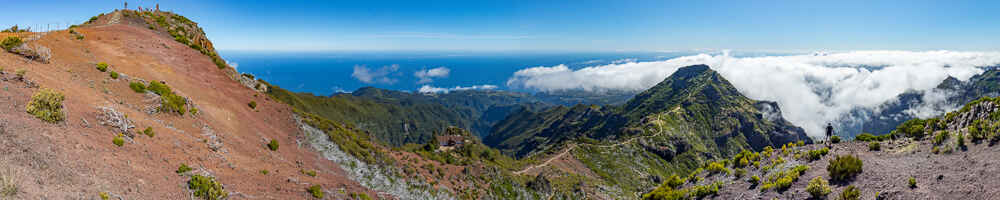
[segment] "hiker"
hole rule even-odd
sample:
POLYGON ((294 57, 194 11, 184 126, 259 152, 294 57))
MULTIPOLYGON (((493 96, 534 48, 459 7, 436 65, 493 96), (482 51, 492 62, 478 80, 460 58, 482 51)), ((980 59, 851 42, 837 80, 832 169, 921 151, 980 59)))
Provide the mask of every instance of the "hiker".
POLYGON ((825 142, 831 142, 828 145, 828 146, 833 144, 832 143, 830 140, 833 135, 833 127, 831 123, 828 123, 827 127, 826 125, 826 138, 825 142))

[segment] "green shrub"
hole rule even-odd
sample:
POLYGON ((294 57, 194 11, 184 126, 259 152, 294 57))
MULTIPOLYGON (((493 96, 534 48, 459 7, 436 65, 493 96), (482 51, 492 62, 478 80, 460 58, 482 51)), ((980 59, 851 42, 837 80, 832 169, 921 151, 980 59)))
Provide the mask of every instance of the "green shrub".
POLYGON ((97 69, 102 72, 106 72, 108 67, 110 66, 108 64, 104 62, 99 62, 101 63, 97 63, 96 66, 97 69))
POLYGON ((818 176, 810 180, 805 190, 815 199, 819 199, 831 193, 831 190, 828 182, 820 176, 818 176))
POLYGON ((749 180, 749 183, 753 184, 751 185, 756 185, 760 183, 760 179, 757 175, 753 175, 749 180))
POLYGON ((116 71, 111 71, 109 74, 112 79, 118 79, 119 77, 119 73, 115 72, 116 71))
POLYGON ((861 160, 854 156, 850 155, 845 155, 843 156, 837 156, 835 159, 831 160, 827 168, 832 180, 837 181, 844 181, 848 180, 852 178, 863 171, 863 164, 861 160))
POLYGON ((302 169, 301 171, 300 169, 300 172, 311 177, 315 177, 317 176, 317 172, 313 170, 306 170, 302 169))
POLYGON ((182 163, 175 172, 179 174, 182 174, 193 170, 192 168, 183 163, 182 163))
POLYGON ((896 131, 902 133, 907 136, 917 139, 921 139, 924 135, 924 130, 927 123, 925 120, 917 119, 912 119, 903 123, 898 126, 896 131))
POLYGON ((710 195, 715 195, 719 192, 718 191, 723 183, 721 182, 717 182, 707 185, 695 186, 690 190, 691 192, 691 196, 693 196, 699 199, 703 198, 710 195))
POLYGON ((17 79, 24 80, 24 78, 26 74, 27 70, 23 69, 20 69, 15 71, 15 75, 17 79))
POLYGON ((124 140, 121 133, 113 138, 113 144, 114 144, 119 147, 122 147, 124 144, 124 140))
POLYGON ((277 151, 279 147, 279 144, 277 140, 272 139, 267 145, 268 148, 272 151, 277 151))
POLYGON ((716 162, 713 162, 709 163, 707 167, 706 166, 707 171, 711 174, 723 173, 723 172, 727 174, 730 173, 729 169, 726 168, 722 163, 716 162))
POLYGON ((816 150, 812 150, 808 152, 808 157, 810 161, 818 160, 829 153, 829 148, 824 147, 824 148, 816 150))
POLYGON ((868 146, 870 151, 879 151, 880 149, 880 143, 876 141, 872 141, 874 142, 870 142, 868 146))
POLYGON ((134 91, 137 93, 145 93, 146 91, 146 86, 143 84, 139 82, 130 82, 129 87, 134 91))
POLYGON ((908 181, 908 184, 910 188, 915 188, 917 187, 917 183, 914 177, 910 177, 908 181))
POLYGON ((966 148, 965 139, 964 134, 959 133, 957 137, 956 136, 957 146, 960 148, 966 148))
POLYGON ((324 197, 324 193, 320 185, 314 185, 308 188, 307 187, 307 192, 309 192, 314 198, 321 199, 324 197))
POLYGON ((52 123, 63 121, 65 119, 65 115, 63 112, 63 102, 65 99, 64 95, 51 89, 45 88, 33 94, 31 100, 26 107, 26 112, 44 121, 52 123))
POLYGON ((167 112, 172 112, 177 113, 183 116, 187 110, 185 106, 186 106, 186 99, 178 95, 171 93, 161 96, 161 106, 158 108, 162 111, 167 112))
POLYGON ((841 138, 840 137, 835 135, 836 136, 833 136, 830 138, 831 142, 835 144, 840 142, 841 140, 841 138))
POLYGON ((260 173, 264 175, 268 175, 269 174, 269 170, 263 169, 264 170, 260 170, 260 173))
POLYGON ((194 197, 200 197, 206 200, 215 200, 224 199, 229 195, 224 190, 223 186, 212 178, 200 175, 193 175, 188 182, 189 189, 194 190, 194 197))
POLYGON ((144 134, 150 137, 154 137, 155 135, 155 133, 151 127, 147 127, 144 131, 143 129, 143 134, 144 134))
POLYGON ((257 105, 258 104, 254 101, 252 101, 248 103, 248 105, 251 109, 255 109, 257 105))
POLYGON ((860 194, 860 190, 855 187, 856 186, 850 185, 841 193, 838 199, 839 200, 859 200, 861 195, 860 194))
POLYGON ((156 81, 151 81, 153 82, 150 82, 148 87, 146 87, 146 89, 155 93, 159 95, 171 94, 172 92, 171 88, 168 86, 160 82, 156 81))
POLYGON ((877 141, 877 137, 869 133, 864 133, 857 135, 854 140, 861 141, 869 142, 873 141, 877 141))
POLYGON ((687 181, 683 179, 676 175, 673 175, 669 177, 665 183, 667 186, 673 189, 678 189, 687 181))
POLYGON ((805 144, 806 143, 802 140, 798 140, 800 141, 797 141, 796 146, 804 146, 805 144))
POLYGON ((934 146, 932 149, 932 153, 934 154, 938 154, 940 151, 940 150, 938 146, 934 146))
POLYGON ((934 137, 932 141, 934 145, 939 145, 941 144, 950 137, 950 135, 949 131, 945 130, 945 131, 938 132, 934 137))
POLYGON ((6 38, 1 42, 0 43, 0 47, 7 51, 13 51, 13 48, 20 46, 24 43, 23 42, 21 38, 14 36, 9 36, 6 38))

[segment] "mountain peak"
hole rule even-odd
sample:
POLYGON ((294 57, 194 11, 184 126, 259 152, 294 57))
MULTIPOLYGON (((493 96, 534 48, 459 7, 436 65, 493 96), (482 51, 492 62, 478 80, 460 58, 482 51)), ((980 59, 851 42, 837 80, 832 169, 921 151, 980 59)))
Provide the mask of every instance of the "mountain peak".
POLYGON ((669 77, 667 78, 693 77, 700 75, 704 73, 709 72, 714 73, 714 70, 710 69, 710 67, 706 65, 702 64, 697 64, 699 65, 694 65, 682 67, 680 68, 669 77))

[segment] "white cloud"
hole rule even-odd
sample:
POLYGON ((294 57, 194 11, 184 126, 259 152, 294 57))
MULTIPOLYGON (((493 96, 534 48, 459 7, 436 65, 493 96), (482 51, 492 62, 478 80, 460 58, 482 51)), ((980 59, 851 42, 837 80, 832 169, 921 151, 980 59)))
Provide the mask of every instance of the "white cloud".
POLYGON ((399 80, 392 78, 388 76, 397 71, 398 71, 399 67, 397 64, 392 64, 394 65, 384 66, 375 70, 370 69, 362 65, 355 65, 354 70, 351 76, 364 83, 370 84, 374 83, 387 84, 394 84, 399 80))
MULTIPOLYGON (((1000 52, 969 52, 935 51, 918 52, 902 51, 857 51, 852 52, 783 56, 745 57, 739 58, 730 56, 726 53, 719 55, 702 54, 652 62, 631 62, 590 67, 572 70, 565 65, 534 67, 517 71, 507 82, 508 87, 542 91, 573 90, 577 89, 588 91, 620 90, 639 91, 652 87, 681 67, 697 64, 706 64, 726 78, 745 95, 753 99, 777 101, 785 118, 806 129, 809 134, 815 136, 822 134, 822 127, 828 122, 834 121, 855 109, 874 109, 907 90, 929 91, 949 75, 964 80, 984 71, 978 67, 1000 64, 1000 52)), ((940 109, 922 109, 911 111, 919 116, 940 114, 940 109)), ((931 96, 931 100, 944 98, 940 96, 931 96)))
POLYGON ((444 78, 448 77, 450 73, 450 69, 445 67, 436 67, 438 68, 418 70, 413 75, 419 79, 417 83, 420 84, 433 82, 433 78, 444 78))
POLYGON ((418 89, 418 93, 448 93, 452 91, 471 90, 493 90, 499 87, 493 85, 478 85, 470 86, 466 87, 458 86, 451 88, 443 88, 435 87, 428 85, 424 85, 418 89))

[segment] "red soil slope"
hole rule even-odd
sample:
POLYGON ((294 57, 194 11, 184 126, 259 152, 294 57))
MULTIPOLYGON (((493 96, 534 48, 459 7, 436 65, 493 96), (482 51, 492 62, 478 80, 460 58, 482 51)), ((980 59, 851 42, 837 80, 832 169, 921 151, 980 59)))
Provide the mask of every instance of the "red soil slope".
POLYGON ((300 199, 313 198, 304 190, 314 184, 322 185, 329 199, 337 198, 342 188, 346 193, 363 192, 375 197, 373 192, 348 179, 336 164, 322 158, 310 148, 298 142, 302 136, 293 119, 290 108, 242 85, 233 79, 231 69, 219 70, 209 57, 158 32, 140 26, 124 24, 111 24, 76 28, 86 39, 78 40, 67 31, 52 32, 28 43, 50 48, 53 56, 48 64, 32 61, 11 53, 0 53, 0 65, 4 72, 0 81, 0 172, 13 177, 19 190, 14 199, 93 199, 103 192, 126 199, 188 199, 191 195, 187 187, 188 176, 174 173, 182 163, 192 166, 195 174, 209 174, 224 185, 231 199, 300 199), (134 92, 127 85, 136 78, 151 81, 164 81, 178 94, 191 100, 199 112, 195 114, 146 113, 148 109, 158 106, 158 97, 134 92), (42 121, 24 112, 31 95, 41 88, 51 88, 65 95, 66 120, 55 124, 42 121), (133 133, 152 126, 156 137, 137 134, 121 147, 112 144, 113 137, 122 131, 98 123, 101 106, 112 107, 134 121, 133 133), (95 70, 95 64, 101 62, 111 64, 109 69, 124 74, 123 78, 111 79, 108 73, 95 70), (26 82, 14 79, 13 71, 27 69, 26 80, 37 84, 38 88, 27 87, 26 82), (270 151, 264 145, 271 139, 276 139, 282 146, 276 151, 270 151), (300 170, 316 170, 318 175, 313 177, 302 174, 300 170), (223 147, 213 150, 208 144, 221 142, 223 147), (251 100, 257 103, 256 110, 246 106, 251 100), (266 176, 260 170, 269 170, 266 176))

